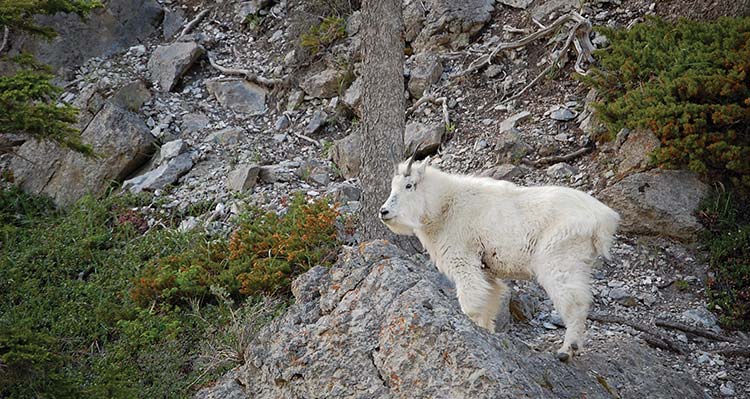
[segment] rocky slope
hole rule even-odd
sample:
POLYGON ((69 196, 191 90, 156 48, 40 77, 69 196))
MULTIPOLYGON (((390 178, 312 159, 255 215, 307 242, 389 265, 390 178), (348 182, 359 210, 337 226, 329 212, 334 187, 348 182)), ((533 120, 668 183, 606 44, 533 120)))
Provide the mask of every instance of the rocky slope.
MULTIPOLYGON (((249 202, 278 210, 289 193, 301 191, 312 197, 333 193, 347 212, 357 212, 359 199, 357 118, 360 93, 356 77, 360 60, 360 19, 343 5, 333 13, 345 16, 345 35, 314 55, 299 45, 299 35, 326 13, 305 1, 148 1, 112 0, 83 27, 75 20, 67 21, 60 40, 86 44, 93 28, 104 32, 91 47, 81 46, 69 57, 56 57, 66 89, 61 99, 83 109, 80 124, 85 139, 110 158, 95 163, 29 141, 18 148, 23 158, 1 158, 26 190, 50 194, 62 206, 88 193, 104 193, 112 180, 124 183, 124 190, 153 192, 155 201, 145 212, 157 213, 210 202, 213 210, 198 218, 185 219, 181 228, 230 229, 229 217, 249 202), (242 69, 261 79, 220 71, 215 67, 242 69)), ((473 61, 502 42, 517 40, 567 12, 577 9, 594 23, 625 28, 651 12, 674 17, 674 10, 718 9, 701 1, 598 0, 581 3, 577 0, 473 0, 462 4, 446 0, 404 1, 404 20, 412 54, 406 61, 407 86, 412 105, 420 96, 444 97, 449 120, 446 127, 442 105, 427 102, 408 112, 407 145, 429 139, 434 164, 448 171, 484 174, 525 184, 561 184, 591 192, 622 212, 625 222, 614 248, 614 261, 596 266, 594 310, 647 324, 662 318, 720 331, 702 296, 707 266, 689 242, 699 225, 691 213, 709 188, 685 172, 646 171, 645 154, 659 142, 642 132, 622 132, 616 141, 564 162, 535 162, 548 156, 568 154, 590 144, 597 125, 587 104, 595 97, 569 76, 569 66, 554 79, 543 79, 516 99, 506 101, 535 78, 549 63, 552 52, 564 42, 566 33, 548 37, 508 53, 478 73, 458 77, 473 61)), ((691 378, 710 396, 750 397, 750 366, 746 360, 713 354, 723 343, 674 331, 663 332, 683 348, 682 355, 650 347, 644 333, 623 324, 591 322, 587 352, 569 367, 556 364, 547 355, 562 337, 562 326, 544 292, 534 283, 518 282, 514 288, 515 322, 506 324, 504 335, 492 336, 475 330, 457 311, 448 286, 438 284, 424 261, 410 260, 381 244, 370 244, 357 259, 372 251, 389 258, 380 272, 354 259, 329 273, 316 269, 297 283, 298 306, 266 330, 247 358, 257 360, 234 372, 245 385, 246 392, 276 397, 304 391, 309 397, 338 392, 322 386, 315 369, 296 363, 304 354, 309 361, 335 355, 350 362, 340 378, 359 382, 341 389, 405 396, 396 378, 416 385, 421 377, 404 365, 411 349, 428 357, 429 342, 441 340, 455 352, 470 345, 476 353, 449 367, 456 375, 439 370, 451 359, 432 359, 430 379, 424 380, 424 394, 454 396, 445 386, 492 393, 504 386, 531 397, 550 396, 604 395, 597 373, 622 397, 648 396, 656 377, 678 371, 673 380, 686 397, 699 397, 691 378), (422 335, 397 335, 378 320, 352 318, 375 308, 383 320, 400 315, 422 335), (361 286, 349 294, 322 280, 375 282, 395 276, 398 269, 412 276, 391 287, 361 286), (338 331, 334 338, 350 339, 349 353, 308 337, 313 332, 338 331), (517 385, 507 385, 511 368, 490 359, 504 359, 523 371, 517 385), (432 311, 411 300, 418 291, 433 299, 432 311), (383 298, 381 304, 358 300, 368 287, 383 298), (315 294, 314 280, 333 292, 315 294), (422 320, 403 312, 418 307, 422 320), (346 323, 332 326, 331 313, 346 323), (544 368, 550 369, 550 384, 544 383, 544 368), (389 344, 373 355, 380 339, 389 344), (505 340, 514 350, 503 350, 505 340), (472 374, 483 367, 487 374, 472 374)), ((67 52, 65 43, 43 46, 12 37, 13 49, 34 48, 44 58, 49 50, 67 52)), ((334 363, 320 362, 318 371, 333 374, 334 363)), ((592 34, 594 45, 606 46, 606 37, 592 34)))

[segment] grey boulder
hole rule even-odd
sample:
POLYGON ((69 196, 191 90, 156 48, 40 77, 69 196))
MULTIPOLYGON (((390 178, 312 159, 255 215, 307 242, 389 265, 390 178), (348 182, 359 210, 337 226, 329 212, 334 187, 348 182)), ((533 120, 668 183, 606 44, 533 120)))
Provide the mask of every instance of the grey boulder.
POLYGON ((701 227, 694 214, 703 199, 708 193, 709 187, 700 181, 695 173, 685 171, 663 170, 659 169, 628 176, 600 193, 603 201, 620 213, 622 219, 620 225, 622 231, 641 234, 662 235, 690 241, 701 227))
POLYGON ((460 310, 454 294, 445 292, 441 276, 431 264, 414 260, 386 241, 374 241, 345 250, 333 268, 315 267, 294 281, 292 289, 296 302, 287 312, 262 330, 245 351, 245 362, 214 387, 200 391, 198 398, 218 397, 218 392, 231 397, 265 398, 560 398, 585 397, 591 399, 619 397, 626 398, 703 398, 703 390, 687 376, 662 365, 651 351, 626 338, 610 339, 595 351, 588 351, 568 364, 561 363, 550 353, 534 351, 521 341, 507 334, 492 334, 478 327, 460 310))
POLYGON ((413 98, 421 98, 426 90, 433 84, 439 80, 442 75, 444 67, 437 54, 431 53, 423 53, 417 55, 413 58, 408 85, 408 89, 413 98))
POLYGON ((251 115, 262 115, 267 111, 266 102, 266 98, 267 90, 259 85, 249 82, 243 79, 225 79, 206 82, 207 91, 211 94, 218 100, 221 105, 237 113, 251 115))
POLYGON ((465 0, 461 1, 447 0, 405 0, 403 8, 404 28, 406 41, 411 43, 416 53, 438 48, 445 48, 458 49, 467 46, 472 38, 477 34, 492 17, 494 0, 465 0))
POLYGON ((361 148, 362 143, 360 134, 355 132, 344 138, 336 141, 331 148, 329 155, 331 159, 338 168, 342 176, 346 179, 357 177, 360 170, 362 157, 361 148))
POLYGON ((419 158, 434 154, 438 149, 445 133, 445 126, 441 123, 435 123, 425 124, 418 122, 412 122, 407 125, 405 129, 404 138, 406 153, 411 154, 419 147, 417 154, 419 158))
POLYGON ((170 45, 160 45, 153 53, 148 62, 148 69, 151 80, 156 84, 158 84, 161 91, 166 92, 170 91, 175 87, 182 76, 199 57, 204 53, 204 49, 198 44, 194 42, 177 42, 170 45))
POLYGON ((138 176, 123 182, 123 189, 126 189, 133 193, 138 193, 144 191, 154 191, 158 189, 162 189, 168 185, 175 183, 178 179, 189 171, 193 166, 191 154, 187 153, 183 153, 167 161, 157 168, 138 176))

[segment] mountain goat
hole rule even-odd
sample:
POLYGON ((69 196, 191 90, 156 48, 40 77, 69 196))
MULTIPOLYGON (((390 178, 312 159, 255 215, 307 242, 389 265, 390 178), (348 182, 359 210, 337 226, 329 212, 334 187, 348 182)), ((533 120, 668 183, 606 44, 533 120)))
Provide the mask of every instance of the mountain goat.
POLYGON ((558 359, 566 361, 582 348, 586 319, 592 299, 590 284, 591 263, 597 254, 609 259, 609 249, 619 221, 617 213, 588 194, 569 188, 552 186, 522 187, 509 182, 471 176, 449 174, 429 166, 427 160, 415 164, 414 156, 400 164, 392 181, 390 195, 380 210, 380 220, 396 234, 417 236, 440 271, 454 281, 461 310, 481 327, 494 332, 495 317, 509 288, 501 279, 536 279, 549 295, 566 326, 564 342, 557 354, 558 359))

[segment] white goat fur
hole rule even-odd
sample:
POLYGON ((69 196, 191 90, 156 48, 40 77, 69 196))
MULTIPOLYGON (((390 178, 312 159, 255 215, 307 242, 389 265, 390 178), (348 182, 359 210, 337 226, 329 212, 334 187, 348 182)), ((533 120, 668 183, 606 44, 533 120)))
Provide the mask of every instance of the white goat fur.
POLYGON ((609 249, 619 221, 617 213, 588 194, 569 188, 553 186, 521 187, 510 182, 478 177, 444 173, 423 161, 414 164, 406 177, 407 163, 402 163, 393 178, 391 194, 381 209, 381 219, 394 233, 417 236, 440 271, 454 281, 462 311, 481 327, 494 331, 495 317, 509 289, 502 279, 536 279, 549 295, 567 328, 563 345, 558 352, 558 358, 565 360, 581 347, 585 330, 585 323, 591 302, 590 276, 592 260, 598 255, 610 258, 609 249))

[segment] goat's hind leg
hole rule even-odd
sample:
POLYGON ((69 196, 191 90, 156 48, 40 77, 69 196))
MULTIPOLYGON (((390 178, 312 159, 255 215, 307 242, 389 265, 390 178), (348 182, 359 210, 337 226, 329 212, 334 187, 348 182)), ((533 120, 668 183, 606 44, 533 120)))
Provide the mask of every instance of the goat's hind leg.
POLYGON ((592 299, 590 284, 590 273, 588 267, 583 263, 576 262, 567 264, 549 264, 546 273, 538 275, 538 280, 549 296, 553 303, 555 308, 561 316, 566 327, 565 337, 562 347, 558 350, 557 357, 562 361, 566 361, 581 349, 585 333, 586 321, 592 299))

